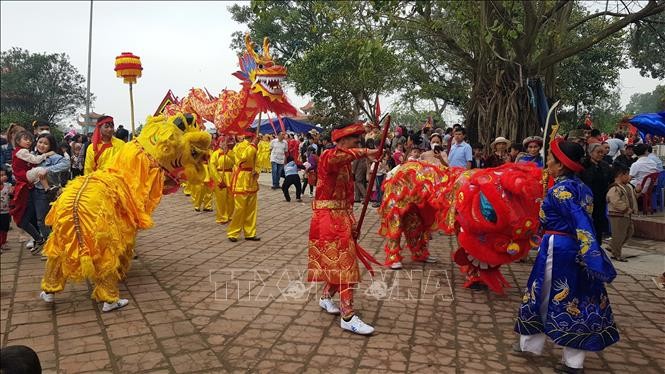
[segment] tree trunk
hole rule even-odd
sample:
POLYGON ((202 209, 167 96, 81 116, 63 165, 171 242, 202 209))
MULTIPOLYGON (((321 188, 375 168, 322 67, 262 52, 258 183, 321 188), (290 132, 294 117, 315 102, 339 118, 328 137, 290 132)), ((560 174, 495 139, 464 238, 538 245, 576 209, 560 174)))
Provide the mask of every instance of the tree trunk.
POLYGON ((468 141, 473 143, 478 142, 489 148, 489 144, 498 136, 502 136, 514 142, 521 142, 525 138, 532 135, 540 135, 539 125, 535 114, 529 105, 528 90, 525 83, 520 83, 520 73, 512 66, 506 64, 497 69, 492 69, 487 63, 484 67, 485 71, 479 73, 476 77, 466 114, 467 124, 467 135, 468 141))

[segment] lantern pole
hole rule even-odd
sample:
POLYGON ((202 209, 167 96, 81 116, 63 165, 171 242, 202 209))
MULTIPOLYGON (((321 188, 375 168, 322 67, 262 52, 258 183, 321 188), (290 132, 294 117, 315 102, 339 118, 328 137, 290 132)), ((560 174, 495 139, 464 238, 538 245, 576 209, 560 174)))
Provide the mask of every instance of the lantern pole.
POLYGON ((90 91, 91 85, 90 79, 91 75, 91 60, 92 38, 92 33, 93 11, 93 1, 91 0, 90 3, 89 31, 88 55, 87 78, 86 103, 86 110, 85 127, 82 132, 86 133, 90 130, 88 128, 90 120, 90 99, 91 95, 90 91))
POLYGON ((134 111, 133 92, 133 84, 129 83, 130 102, 131 116, 132 137, 133 140, 135 136, 135 130, 134 111))

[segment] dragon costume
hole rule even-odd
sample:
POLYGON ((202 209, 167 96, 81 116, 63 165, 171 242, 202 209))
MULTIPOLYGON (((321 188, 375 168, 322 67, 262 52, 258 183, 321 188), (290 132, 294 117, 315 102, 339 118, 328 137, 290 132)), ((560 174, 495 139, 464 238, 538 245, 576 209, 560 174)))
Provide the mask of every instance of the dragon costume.
POLYGON ((260 54, 255 51, 255 46, 247 34, 245 38, 246 50, 239 60, 240 71, 232 74, 242 81, 242 89, 238 92, 230 90, 224 90, 217 98, 213 97, 206 91, 199 88, 191 89, 187 97, 176 103, 170 104, 165 107, 165 112, 170 115, 177 113, 194 113, 201 119, 214 123, 219 134, 244 134, 246 129, 251 125, 258 113, 265 112, 272 112, 276 114, 281 123, 280 115, 294 115, 298 112, 287 100, 281 87, 281 81, 285 79, 288 70, 283 66, 276 65, 270 55, 268 38, 264 39, 263 48, 260 54))
POLYGON ((508 284, 499 270, 500 265, 516 261, 526 256, 529 250, 539 245, 538 228, 539 201, 542 197, 541 169, 531 164, 507 164, 496 168, 465 170, 458 168, 441 168, 424 162, 414 161, 403 164, 384 184, 384 198, 379 211, 382 219, 379 234, 388 239, 385 249, 387 265, 400 260, 400 238, 403 233, 414 260, 421 261, 428 256, 427 245, 431 232, 440 229, 449 234, 456 234, 460 248, 453 253, 453 259, 467 275, 466 288, 477 282, 482 282, 495 292, 501 293, 508 284))
POLYGON ((133 256, 135 239, 138 230, 153 226, 151 214, 157 206, 163 194, 177 191, 180 181, 185 178, 194 183, 199 182, 203 173, 202 160, 208 149, 211 139, 209 134, 197 128, 191 115, 178 115, 170 118, 163 116, 149 117, 140 135, 134 140, 126 144, 117 155, 113 164, 104 170, 97 171, 70 181, 46 217, 46 224, 52 226, 52 233, 46 243, 43 252, 48 258, 42 284, 43 292, 50 293, 62 291, 67 281, 91 280, 95 285, 92 296, 95 300, 113 303, 119 299, 118 282, 126 276, 133 256))

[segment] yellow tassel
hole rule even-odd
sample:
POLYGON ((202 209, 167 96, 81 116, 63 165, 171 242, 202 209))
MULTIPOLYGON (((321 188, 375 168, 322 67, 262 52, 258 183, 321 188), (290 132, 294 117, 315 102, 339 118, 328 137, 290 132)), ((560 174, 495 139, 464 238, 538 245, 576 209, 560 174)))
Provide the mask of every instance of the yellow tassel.
POLYGON ((90 256, 81 256, 80 260, 81 272, 82 276, 86 278, 90 278, 94 275, 95 271, 94 265, 90 256))

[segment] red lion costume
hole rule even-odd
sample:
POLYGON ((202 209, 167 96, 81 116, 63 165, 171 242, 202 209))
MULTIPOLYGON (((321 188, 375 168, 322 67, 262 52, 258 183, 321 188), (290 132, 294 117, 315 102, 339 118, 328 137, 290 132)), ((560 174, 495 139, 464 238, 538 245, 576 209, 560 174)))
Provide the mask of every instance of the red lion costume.
POLYGON ((404 232, 415 261, 425 252, 430 234, 438 228, 450 234, 456 233, 460 248, 453 253, 453 258, 468 279, 464 286, 468 287, 477 282, 485 283, 494 292, 503 294, 503 288, 510 286, 499 270, 500 265, 513 262, 526 256, 529 250, 538 246, 540 240, 538 236, 540 200, 542 196, 542 169, 530 164, 506 164, 496 168, 465 170, 454 168, 440 168, 424 162, 409 162, 402 165, 394 175, 384 183, 385 195, 380 211, 382 218, 380 234, 388 238, 386 246, 387 264, 399 260, 399 238, 404 232))

